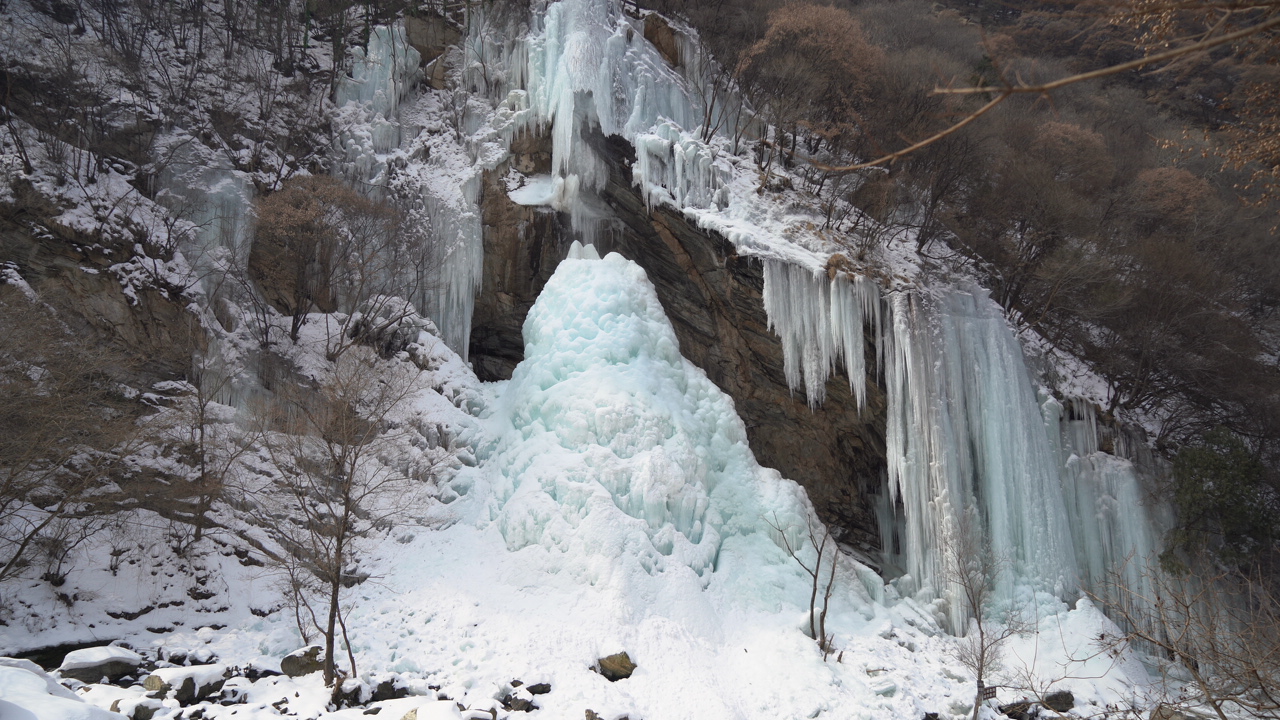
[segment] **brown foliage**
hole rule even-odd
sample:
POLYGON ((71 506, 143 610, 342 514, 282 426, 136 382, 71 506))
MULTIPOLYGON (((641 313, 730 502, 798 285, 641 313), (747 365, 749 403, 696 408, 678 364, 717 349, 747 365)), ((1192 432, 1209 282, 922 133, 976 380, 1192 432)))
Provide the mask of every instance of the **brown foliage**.
POLYGON ((739 62, 739 75, 748 90, 779 127, 793 129, 799 124, 824 137, 836 138, 853 134, 856 130, 861 110, 869 101, 868 92, 883 63, 883 52, 871 44, 857 20, 847 11, 806 2, 796 2, 770 12, 767 30, 763 37, 745 52, 739 62))
POLYGON ((292 318, 290 336, 295 342, 308 313, 315 311, 352 313, 370 298, 412 294, 413 289, 404 285, 416 283, 420 275, 404 271, 422 263, 422 256, 407 257, 399 243, 402 217, 392 206, 366 198, 330 176, 308 176, 288 180, 279 191, 261 198, 256 204, 257 230, 250 254, 249 270, 260 291, 276 309, 292 318))

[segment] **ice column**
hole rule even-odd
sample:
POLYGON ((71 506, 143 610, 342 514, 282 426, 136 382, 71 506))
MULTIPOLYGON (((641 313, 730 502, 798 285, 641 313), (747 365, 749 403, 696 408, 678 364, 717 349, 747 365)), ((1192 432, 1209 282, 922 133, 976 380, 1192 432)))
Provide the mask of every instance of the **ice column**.
POLYGON ((1099 431, 1094 408, 1084 401, 1069 400, 1066 407, 1052 399, 1045 402, 1045 417, 1060 428, 1061 455, 1064 469, 1064 486, 1082 584, 1104 595, 1110 584, 1118 580, 1140 596, 1149 596, 1147 578, 1149 563, 1154 562, 1160 549, 1159 533, 1137 469, 1131 461, 1099 450, 1099 431))

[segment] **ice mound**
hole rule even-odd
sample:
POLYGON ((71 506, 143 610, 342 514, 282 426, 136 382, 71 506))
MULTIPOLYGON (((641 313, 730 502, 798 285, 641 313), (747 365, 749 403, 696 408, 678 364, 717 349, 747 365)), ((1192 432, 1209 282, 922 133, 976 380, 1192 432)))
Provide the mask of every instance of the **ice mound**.
POLYGON ((507 424, 490 465, 500 477, 495 481, 491 512, 510 550, 536 545, 560 550, 570 557, 587 558, 587 575, 606 574, 617 563, 637 562, 650 575, 681 565, 701 574, 714 569, 726 537, 771 533, 770 523, 800 535, 807 528, 808 505, 799 486, 756 464, 732 401, 680 354, 676 335, 647 276, 638 265, 613 252, 601 260, 593 247, 576 245, 551 278, 524 323, 525 357, 502 394, 494 415, 507 424))

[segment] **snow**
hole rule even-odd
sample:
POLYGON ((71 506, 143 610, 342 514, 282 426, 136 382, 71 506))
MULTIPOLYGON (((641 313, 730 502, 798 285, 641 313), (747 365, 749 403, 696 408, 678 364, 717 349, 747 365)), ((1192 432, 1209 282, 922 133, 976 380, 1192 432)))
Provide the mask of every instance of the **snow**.
POLYGON ((68 697, 66 690, 50 686, 53 680, 36 668, 12 665, 7 662, 0 665, 0 715, 7 720, 123 720, 123 716, 91 705, 74 696, 68 697))
POLYGON ((75 650, 66 655, 59 669, 68 670, 93 667, 109 662, 118 662, 137 666, 144 660, 141 656, 126 648, 111 645, 75 650))

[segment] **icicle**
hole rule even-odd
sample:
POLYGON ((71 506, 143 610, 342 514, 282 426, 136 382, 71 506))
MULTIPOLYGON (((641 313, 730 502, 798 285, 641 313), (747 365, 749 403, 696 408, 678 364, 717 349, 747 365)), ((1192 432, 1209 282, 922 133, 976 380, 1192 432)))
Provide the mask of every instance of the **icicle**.
POLYGON ((784 352, 784 370, 789 387, 794 390, 803 386, 809 406, 816 407, 825 400, 825 387, 839 360, 843 360, 851 392, 855 395, 859 409, 865 406, 866 386, 864 324, 869 317, 878 329, 880 323, 878 286, 870 279, 837 277, 831 281, 821 274, 793 264, 774 260, 765 260, 763 298, 769 325, 781 338, 784 352))

